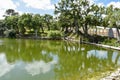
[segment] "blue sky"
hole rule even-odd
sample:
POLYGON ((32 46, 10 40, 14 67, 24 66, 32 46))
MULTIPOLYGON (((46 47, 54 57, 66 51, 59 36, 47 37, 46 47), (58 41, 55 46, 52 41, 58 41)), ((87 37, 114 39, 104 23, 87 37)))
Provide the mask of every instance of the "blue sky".
MULTIPOLYGON (((19 12, 20 14, 25 13, 32 13, 36 14, 37 13, 42 15, 46 14, 50 14, 53 15, 54 11, 54 4, 58 3, 59 0, 0 0, 0 18, 1 20, 2 16, 5 12, 5 10, 10 8, 15 10, 19 12)), ((120 0, 90 0, 88 1, 93 1, 97 4, 98 4, 102 5, 107 6, 111 4, 112 4, 116 7, 119 7, 120 9, 120 0)))
POLYGON ((120 2, 120 0, 98 0, 95 2, 100 3, 104 3, 102 4, 106 5, 112 2, 120 2))
MULTIPOLYGON (((19 2, 19 6, 17 8, 18 11, 22 11, 22 12, 30 12, 30 13, 40 13, 40 14, 45 14, 45 13, 48 13, 48 14, 53 14, 54 11, 54 4, 56 4, 58 2, 58 0, 41 0, 42 1, 38 0, 39 2, 38 3, 41 3, 43 1, 43 3, 42 3, 43 5, 40 4, 40 5, 38 4, 38 7, 37 4, 36 5, 33 5, 31 2, 29 2, 29 0, 27 0, 25 1, 25 0, 15 0, 16 2, 19 2), (47 3, 46 1, 48 1, 47 3), (46 5, 44 5, 45 3, 46 5), (49 1, 50 1, 50 2, 49 1)), ((35 1, 35 0, 34 0, 35 1)), ((37 2, 36 3, 37 3, 37 2)))

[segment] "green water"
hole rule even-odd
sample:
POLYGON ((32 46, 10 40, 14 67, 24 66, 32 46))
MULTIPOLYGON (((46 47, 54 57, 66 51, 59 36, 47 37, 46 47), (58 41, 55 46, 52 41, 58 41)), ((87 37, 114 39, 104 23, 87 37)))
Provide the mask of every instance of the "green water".
POLYGON ((36 40, 23 40, 15 39, 17 40, 11 39, 0 39, 0 80, 85 80, 99 76, 104 73, 108 71, 113 70, 120 66, 120 53, 119 51, 111 50, 109 48, 109 50, 98 47, 91 45, 80 44, 76 43, 61 41, 50 41, 44 40, 46 41, 36 40))

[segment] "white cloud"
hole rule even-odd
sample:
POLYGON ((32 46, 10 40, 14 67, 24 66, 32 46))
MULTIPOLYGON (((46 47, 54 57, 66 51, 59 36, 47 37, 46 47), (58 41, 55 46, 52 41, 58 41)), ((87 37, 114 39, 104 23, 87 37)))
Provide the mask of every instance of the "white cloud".
POLYGON ((45 10, 54 9, 54 6, 51 2, 51 0, 22 0, 25 4, 26 2, 26 6, 29 7, 39 9, 45 10))
POLYGON ((88 0, 90 3, 91 6, 94 2, 95 4, 95 0, 88 0))
POLYGON ((20 4, 19 2, 15 2, 15 4, 17 7, 21 5, 20 4))
POLYGON ((16 9, 17 6, 14 4, 12 0, 0 0, 0 19, 3 19, 3 16, 7 8, 8 9, 16 9))
POLYGON ((2 54, 0 54, 0 77, 4 76, 6 74, 11 71, 14 67, 14 65, 12 65, 8 64, 4 53, 2 54))
POLYGON ((53 65, 57 63, 57 61, 53 61, 46 63, 43 61, 38 61, 40 62, 35 61, 35 62, 28 64, 27 65, 25 68, 29 74, 31 74, 33 76, 37 75, 41 73, 46 73, 50 71, 52 66, 53 65))
POLYGON ((97 4, 100 8, 101 5, 103 8, 104 4, 104 3, 99 3, 97 4))
POLYGON ((94 56, 100 58, 107 58, 107 51, 97 50, 90 50, 89 52, 88 50, 87 58, 90 58, 88 57, 94 56))
POLYGON ((5 10, 1 10, 0 8, 0 19, 4 19, 3 14, 4 16, 5 10))
POLYGON ((28 64, 27 64, 25 68, 27 72, 33 76, 37 75, 41 73, 45 73, 49 72, 52 68, 52 65, 57 64, 58 60, 58 56, 56 55, 51 54, 51 55, 53 58, 53 60, 47 63, 42 60, 40 61, 36 61, 32 63, 28 64))
POLYGON ((20 14, 18 15, 23 15, 21 14, 26 13, 22 11, 14 10, 20 14))
POLYGON ((107 7, 111 5, 113 5, 114 8, 120 8, 120 2, 110 2, 107 6, 107 7))
POLYGON ((15 9, 16 7, 16 5, 11 1, 13 0, 0 0, 0 9, 9 9, 10 8, 15 9))
POLYGON ((33 75, 31 76, 37 75, 41 73, 46 73, 50 71, 51 69, 51 63, 46 63, 43 61, 39 61, 41 62, 34 62, 30 64, 27 64, 27 66, 25 68, 29 74, 33 75))

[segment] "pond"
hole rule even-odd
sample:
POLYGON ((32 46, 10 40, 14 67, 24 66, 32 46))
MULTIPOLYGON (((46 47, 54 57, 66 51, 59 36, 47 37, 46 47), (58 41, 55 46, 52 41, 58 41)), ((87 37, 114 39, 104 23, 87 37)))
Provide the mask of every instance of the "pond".
POLYGON ((88 80, 93 80, 94 77, 99 76, 99 77, 104 73, 111 70, 115 70, 118 67, 120 67, 120 52, 115 50, 105 49, 100 47, 92 46, 94 45, 81 44, 67 41, 60 41, 36 40, 32 40, 12 39, 0 39, 0 80, 88 80))

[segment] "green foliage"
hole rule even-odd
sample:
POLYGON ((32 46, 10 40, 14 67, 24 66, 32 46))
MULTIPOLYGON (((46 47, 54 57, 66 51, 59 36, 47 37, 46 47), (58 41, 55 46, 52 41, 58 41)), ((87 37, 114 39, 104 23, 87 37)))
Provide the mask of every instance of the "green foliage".
POLYGON ((6 27, 9 29, 13 29, 17 30, 18 28, 18 18, 20 17, 16 16, 9 16, 5 18, 6 27))
POLYGON ((21 21, 20 19, 22 25, 25 27, 28 27, 26 28, 31 29, 33 25, 32 22, 32 14, 24 14, 20 17, 21 21))
POLYGON ((44 20, 43 16, 42 16, 38 14, 34 14, 36 15, 31 14, 27 13, 29 14, 25 14, 21 15, 18 21, 18 25, 19 25, 20 32, 21 32, 27 31, 23 29, 27 29, 29 30, 33 29, 35 33, 36 29, 37 30, 39 31, 40 27, 43 33, 44 32, 43 28, 44 20), (22 30, 23 30, 24 31, 22 31, 22 30))
MULTIPOLYGON (((62 31, 65 31, 65 36, 69 35, 69 31, 70 30, 71 32, 70 33, 74 33, 72 31, 73 31, 78 34, 85 35, 83 36, 87 36, 89 35, 88 31, 90 27, 98 26, 111 27, 115 27, 120 28, 120 25, 117 25, 116 22, 120 23, 120 10, 119 8, 115 8, 112 6, 107 7, 101 6, 96 5, 98 4, 89 4, 89 0, 62 0, 56 5, 55 6, 55 14, 59 14, 55 17, 57 18, 53 18, 53 16, 48 14, 46 14, 43 16, 39 14, 35 14, 25 13, 21 15, 19 15, 12 9, 10 9, 6 10, 5 18, 4 20, 0 22, 0 28, 3 28, 7 30, 14 29, 14 30, 19 32, 23 34, 28 33, 29 35, 28 30, 30 31, 33 30, 33 34, 35 33, 37 38, 37 33, 39 33, 41 29, 43 34, 44 32, 44 30, 58 30, 62 29, 62 31), (103 18, 102 15, 105 15, 103 18)), ((58 32, 48 32, 48 36, 51 37, 55 38, 62 35, 58 32)), ((85 38, 86 41, 93 41, 93 38, 87 39, 85 38)), ((97 37, 94 35, 93 35, 95 39, 101 39, 101 37, 97 37)), ((46 37, 46 34, 45 35, 46 37)), ((120 35, 119 36, 120 38, 120 35)), ((120 42, 120 39, 119 40, 120 42)))
POLYGON ((13 29, 9 30, 7 30, 3 33, 7 36, 5 37, 12 38, 16 38, 16 31, 13 29))
POLYGON ((6 26, 5 28, 5 21, 4 20, 0 20, 0 30, 5 30, 6 26))
POLYGON ((16 13, 14 9, 7 9, 5 12, 5 16, 4 14, 5 17, 12 16, 16 16, 20 13, 17 12, 16 13))
POLYGON ((40 26, 42 26, 43 21, 44 23, 43 19, 44 21, 43 17, 38 14, 36 14, 32 16, 32 22, 34 31, 35 29, 39 29, 40 26))
POLYGON ((118 21, 119 23, 120 24, 120 9, 115 9, 111 16, 109 17, 111 17, 110 20, 110 26, 113 26, 111 27, 115 26, 120 27, 117 23, 118 21))
POLYGON ((57 20, 56 22, 55 20, 51 23, 50 28, 51 26, 51 30, 60 30, 60 26, 57 20))
POLYGON ((59 31, 51 31, 48 33, 48 37, 54 39, 61 39, 62 35, 59 31))
POLYGON ((73 27, 73 30, 74 28, 76 32, 78 32, 80 27, 82 27, 83 31, 85 35, 88 34, 88 30, 90 26, 90 25, 95 26, 100 25, 101 19, 101 15, 103 14, 104 10, 104 8, 100 6, 100 8, 98 5, 92 4, 92 5, 88 3, 90 3, 89 0, 62 0, 56 5, 55 6, 55 14, 56 14, 60 13, 59 20, 61 27, 68 29, 69 27, 73 27))
POLYGON ((53 22, 53 16, 49 15, 50 14, 45 14, 44 17, 45 24, 48 28, 49 31, 51 27, 51 23, 53 22))
POLYGON ((116 39, 112 38, 114 39, 107 38, 101 43, 103 44, 113 46, 119 47, 120 45, 120 43, 117 42, 116 39))

